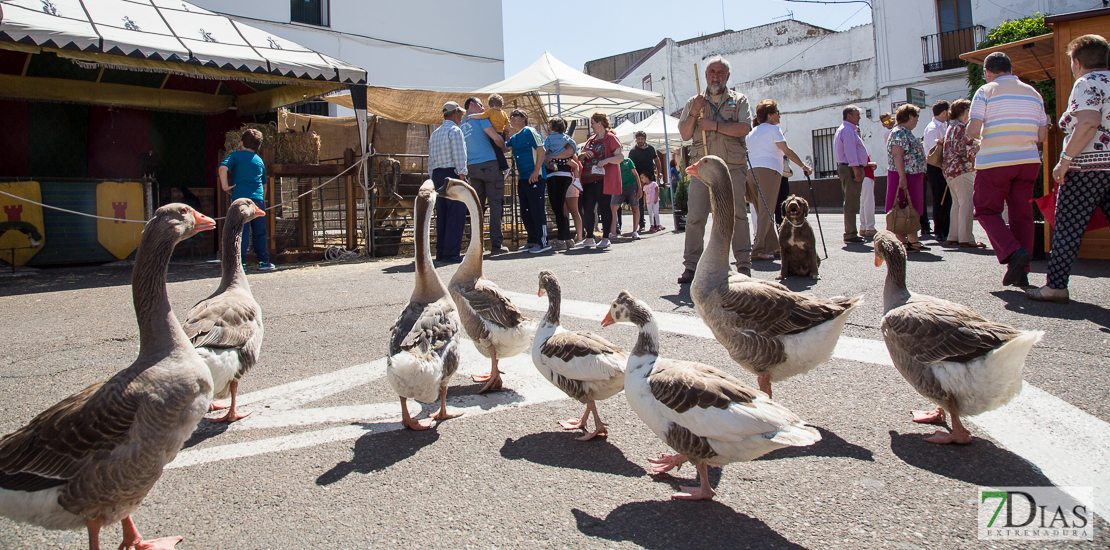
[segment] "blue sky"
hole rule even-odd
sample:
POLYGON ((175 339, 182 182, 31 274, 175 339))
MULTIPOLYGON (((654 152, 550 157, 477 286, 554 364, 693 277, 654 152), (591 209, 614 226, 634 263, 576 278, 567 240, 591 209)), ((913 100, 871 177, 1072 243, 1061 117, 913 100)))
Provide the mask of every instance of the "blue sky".
POLYGON ((774 0, 646 0, 630 2, 609 2, 570 0, 551 2, 539 2, 524 0, 505 0, 502 5, 504 28, 505 74, 510 76, 526 68, 546 50, 565 63, 580 70, 586 61, 653 46, 664 38, 683 40, 728 29, 739 30, 769 23, 787 17, 792 10, 795 20, 837 30, 872 22, 870 8, 861 2, 836 5, 812 4, 774 0))

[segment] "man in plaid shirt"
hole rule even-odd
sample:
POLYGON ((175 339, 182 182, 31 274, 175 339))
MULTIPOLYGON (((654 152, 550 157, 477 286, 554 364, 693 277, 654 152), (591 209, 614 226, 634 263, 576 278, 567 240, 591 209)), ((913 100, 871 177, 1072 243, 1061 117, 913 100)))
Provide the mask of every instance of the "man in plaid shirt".
POLYGON ((443 124, 432 132, 429 141, 429 168, 434 185, 440 196, 436 199, 437 230, 436 259, 441 262, 458 263, 462 262, 461 251, 461 242, 467 209, 464 203, 445 198, 444 193, 447 177, 467 179, 467 155, 464 134, 459 126, 464 114, 463 110, 455 101, 449 101, 443 105, 443 124))

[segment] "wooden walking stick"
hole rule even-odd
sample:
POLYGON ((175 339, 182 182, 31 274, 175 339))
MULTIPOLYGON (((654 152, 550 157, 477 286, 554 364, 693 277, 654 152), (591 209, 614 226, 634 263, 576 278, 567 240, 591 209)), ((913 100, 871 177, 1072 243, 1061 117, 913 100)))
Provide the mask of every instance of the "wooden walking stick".
MULTIPOLYGON (((695 62, 694 67, 697 95, 700 96, 702 95, 700 83, 700 75, 697 64, 695 62)), ((708 143, 706 135, 706 131, 702 128, 701 132, 703 140, 704 156, 709 156, 708 143)), ((703 118, 705 113, 704 104, 699 114, 699 118, 703 118)))

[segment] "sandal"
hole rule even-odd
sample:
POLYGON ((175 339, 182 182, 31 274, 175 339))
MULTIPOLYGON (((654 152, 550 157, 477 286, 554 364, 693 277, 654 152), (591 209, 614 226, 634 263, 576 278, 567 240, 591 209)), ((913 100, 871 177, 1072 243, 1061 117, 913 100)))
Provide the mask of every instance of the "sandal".
POLYGON ((905 243, 905 248, 906 246, 907 251, 912 252, 926 250, 930 250, 930 248, 924 245, 920 242, 909 242, 905 243))
POLYGON ((753 258, 757 260, 762 260, 767 261, 776 259, 775 258, 775 256, 771 254, 755 254, 754 253, 753 258))
POLYGON ((969 248, 986 248, 985 244, 981 242, 962 242, 958 243, 960 247, 969 248))

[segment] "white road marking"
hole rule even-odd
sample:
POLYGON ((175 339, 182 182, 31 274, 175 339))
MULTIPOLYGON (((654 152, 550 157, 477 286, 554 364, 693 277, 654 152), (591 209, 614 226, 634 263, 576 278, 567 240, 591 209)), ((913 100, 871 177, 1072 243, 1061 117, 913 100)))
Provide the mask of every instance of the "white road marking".
MULTIPOLYGON (((1110 424, 1109 424, 1026 382, 1020 395, 1006 407, 968 419, 1010 451, 1033 463, 1055 486, 1094 486, 1095 513, 1107 519, 1110 507, 1110 424)), ((184 451, 166 468, 177 468, 358 438, 363 435, 402 429, 398 421, 400 402, 306 409, 300 406, 376 380, 385 375, 385 358, 373 362, 238 396, 241 404, 265 403, 270 406, 232 425, 228 431, 284 427, 336 422, 362 422, 357 424, 241 443, 184 451)), ((568 398, 535 370, 528 350, 520 355, 502 360, 507 386, 514 391, 483 395, 456 396, 447 400, 452 411, 474 416, 568 398)), ((834 358, 889 366, 893 365, 883 342, 861 338, 841 337, 834 351, 834 358)), ((661 331, 713 339, 712 333, 698 317, 656 311, 661 331)), ((608 310, 609 305, 563 299, 562 315, 600 321, 608 310)), ((479 354, 471 341, 465 340, 459 376, 487 372, 488 360, 479 354)), ((527 294, 505 291, 520 308, 545 312, 548 299, 527 294)))

